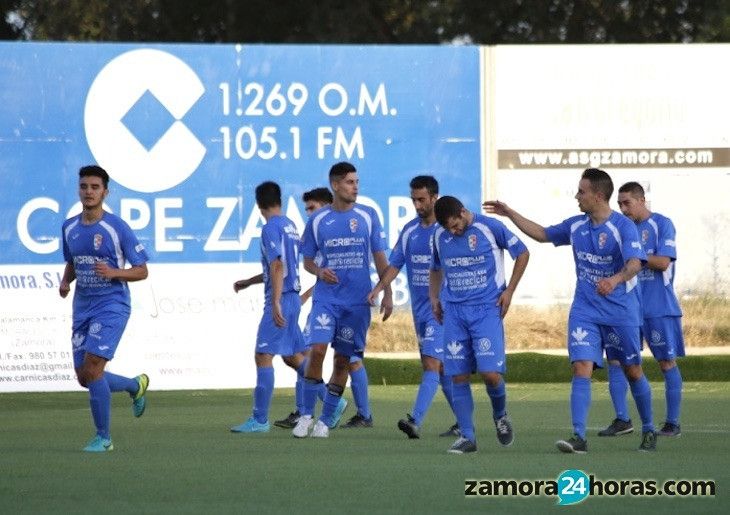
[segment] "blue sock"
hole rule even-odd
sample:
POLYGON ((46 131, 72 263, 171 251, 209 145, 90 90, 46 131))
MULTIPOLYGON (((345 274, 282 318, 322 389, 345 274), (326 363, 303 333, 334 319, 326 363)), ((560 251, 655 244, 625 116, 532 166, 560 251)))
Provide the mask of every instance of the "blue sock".
POLYGON ((321 394, 324 388, 324 384, 322 380, 314 379, 304 377, 304 402, 302 415, 313 415, 318 396, 321 394))
POLYGON ((93 420, 96 427, 97 434, 103 438, 110 439, 111 392, 107 380, 103 377, 86 385, 89 392, 90 406, 93 420))
POLYGON ((589 378, 574 376, 572 380, 570 401, 571 411, 574 433, 578 435, 581 439, 586 439, 586 425, 591 402, 591 379, 589 378))
POLYGON ((350 372, 351 382, 351 388, 356 406, 359 414, 364 418, 367 419, 371 417, 368 394, 368 378, 364 365, 354 372, 350 372))
POLYGON ((439 379, 440 377, 441 386, 445 399, 446 397, 447 402, 453 413, 454 412, 453 399, 453 382, 451 376, 440 374, 439 379))
POLYGON ((462 436, 474 442, 475 440, 475 432, 472 419, 474 405, 470 382, 463 383, 453 383, 453 397, 454 409, 462 436))
POLYGON ((667 409, 666 421, 671 423, 677 425, 679 420, 681 403, 683 382, 681 374, 678 367, 674 367, 664 372, 665 382, 665 393, 667 409))
POLYGON ((630 419, 628 412, 627 400, 628 382, 622 367, 623 366, 610 364, 608 368, 609 391, 616 415, 616 418, 628 422, 630 419))
POLYGON ((326 392, 323 403, 322 413, 319 419, 329 426, 332 422, 335 412, 344 391, 344 388, 335 384, 330 384, 326 386, 326 392))
POLYGON ((652 401, 651 389, 648 381, 644 375, 639 379, 629 383, 642 423, 642 432, 650 431, 654 431, 654 428, 651 409, 652 401))
POLYGON ((296 409, 300 414, 303 413, 304 405, 304 375, 306 359, 300 366, 297 370, 297 379, 295 385, 295 399, 296 409))
POLYGON ((257 381, 253 396, 254 397, 253 416, 258 423, 265 424, 268 420, 268 413, 273 393, 274 383, 274 371, 273 367, 259 367, 257 370, 257 381))
POLYGON ((426 414, 431 404, 439 385, 439 376, 438 372, 430 371, 423 371, 421 380, 414 405, 412 409, 412 416, 417 426, 420 426, 422 421, 426 414))
POLYGON ((136 394, 139 388, 139 385, 136 379, 118 375, 108 372, 104 372, 104 376, 109 386, 111 392, 127 391, 132 396, 136 394))
POLYGON ((502 417, 506 414, 506 389, 504 380, 501 380, 499 384, 495 387, 487 386, 487 393, 491 400, 494 420, 496 420, 502 417))

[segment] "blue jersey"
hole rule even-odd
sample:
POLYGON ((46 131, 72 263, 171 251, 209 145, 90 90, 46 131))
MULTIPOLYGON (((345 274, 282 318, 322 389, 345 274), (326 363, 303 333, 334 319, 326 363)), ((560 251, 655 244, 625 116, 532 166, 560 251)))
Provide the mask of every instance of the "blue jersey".
POLYGON ((597 227, 593 225, 588 215, 580 215, 569 218, 558 224, 545 229, 547 238, 556 246, 572 244, 577 278, 574 300, 571 309, 571 315, 598 324, 614 326, 639 326, 643 324, 636 276, 627 282, 618 284, 609 295, 603 296, 597 293, 597 284, 600 280, 614 275, 620 271, 628 260, 634 258, 646 262, 646 256, 640 243, 636 226, 632 221, 618 212, 613 211, 608 219, 597 227))
POLYGON ((299 259, 300 237, 294 223, 282 214, 270 218, 262 228, 261 237, 261 259, 265 291, 265 303, 270 304, 272 295, 272 284, 270 274, 271 264, 276 260, 280 260, 283 267, 283 282, 282 293, 300 292, 299 259))
POLYGON ((515 235, 499 220, 475 213, 472 223, 468 225, 462 235, 457 236, 440 226, 434 231, 431 268, 435 270, 443 270, 443 282, 441 296, 442 301, 467 304, 483 304, 498 310, 495 303, 507 285, 504 266, 504 250, 508 250, 511 257, 515 259, 528 249, 523 242, 515 235))
POLYGON ((405 225, 390 255, 389 264, 400 270, 405 264, 410 294, 413 317, 417 322, 425 320, 432 316, 431 306, 429 296, 429 271, 431 259, 431 239, 438 225, 435 223, 425 227, 421 224, 421 220, 417 217, 405 225))
POLYGON ((73 304, 74 316, 86 316, 95 310, 114 311, 128 314, 131 308, 129 289, 126 281, 112 280, 102 277, 94 271, 96 263, 104 262, 111 268, 124 269, 127 261, 134 266, 143 265, 148 259, 144 247, 139 242, 127 223, 114 214, 104 212, 101 219, 91 224, 86 225, 81 222, 81 214, 66 220, 62 226, 63 253, 65 261, 73 265, 76 278, 76 284, 73 304))
POLYGON ((321 261, 320 267, 332 269, 338 277, 338 283, 332 285, 320 280, 315 283, 314 298, 319 302, 341 305, 367 304, 367 296, 372 288, 370 273, 371 253, 385 250, 385 235, 376 212, 370 207, 356 203, 352 208, 344 212, 335 210, 330 206, 326 206, 314 213, 306 224, 302 245, 302 252, 305 258, 314 259, 319 253, 321 261))
POLYGON ((673 286, 675 271, 676 249, 675 240, 676 234, 674 226, 670 219, 660 214, 652 213, 648 219, 638 223, 637 227, 643 248, 647 255, 653 255, 667 257, 671 260, 667 269, 663 272, 651 269, 644 265, 638 277, 640 281, 643 313, 644 318, 651 318, 667 316, 681 316, 682 314, 673 286))

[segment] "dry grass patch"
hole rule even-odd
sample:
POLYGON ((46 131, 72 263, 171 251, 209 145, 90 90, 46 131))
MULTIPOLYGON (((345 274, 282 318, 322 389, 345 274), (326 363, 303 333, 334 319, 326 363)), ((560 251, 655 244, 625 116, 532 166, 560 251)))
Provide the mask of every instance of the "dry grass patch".
MULTIPOLYGON (((536 306, 522 305, 512 305, 505 321, 508 350, 559 349, 564 348, 569 305, 536 306)), ((684 334, 686 347, 724 346, 730 344, 730 299, 711 297, 698 297, 682 300, 684 334)), ((369 332, 368 351, 375 352, 414 352, 418 351, 410 310, 398 310, 385 324, 378 318, 374 319, 369 332)))

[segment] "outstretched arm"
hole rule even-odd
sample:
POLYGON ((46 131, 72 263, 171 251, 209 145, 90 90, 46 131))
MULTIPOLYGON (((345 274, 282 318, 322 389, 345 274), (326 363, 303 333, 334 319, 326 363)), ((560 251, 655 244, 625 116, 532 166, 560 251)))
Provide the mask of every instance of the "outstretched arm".
POLYGON ((239 281, 234 282, 233 288, 236 293, 241 290, 255 284, 259 284, 263 283, 263 274, 258 274, 258 275, 245 279, 237 280, 239 281))
POLYGON ((489 214, 494 214, 507 217, 525 234, 536 241, 543 243, 549 241, 544 227, 526 218, 520 214, 503 202, 496 200, 494 201, 485 201, 482 205, 484 211, 489 214))

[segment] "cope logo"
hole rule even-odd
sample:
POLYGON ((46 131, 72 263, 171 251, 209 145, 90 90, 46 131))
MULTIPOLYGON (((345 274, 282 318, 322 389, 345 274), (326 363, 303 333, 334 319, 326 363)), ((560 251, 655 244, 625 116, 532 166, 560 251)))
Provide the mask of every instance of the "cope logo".
POLYGON ((85 133, 91 151, 99 165, 105 168, 114 180, 132 190, 149 193, 165 190, 182 183, 196 170, 207 150, 181 120, 206 90, 196 74, 186 63, 166 52, 152 49, 138 49, 123 54, 110 61, 99 73, 90 87, 86 101, 84 115, 85 133), (138 108, 138 103, 154 105, 168 112, 174 120, 163 134, 147 148, 129 128, 124 119, 138 108))

